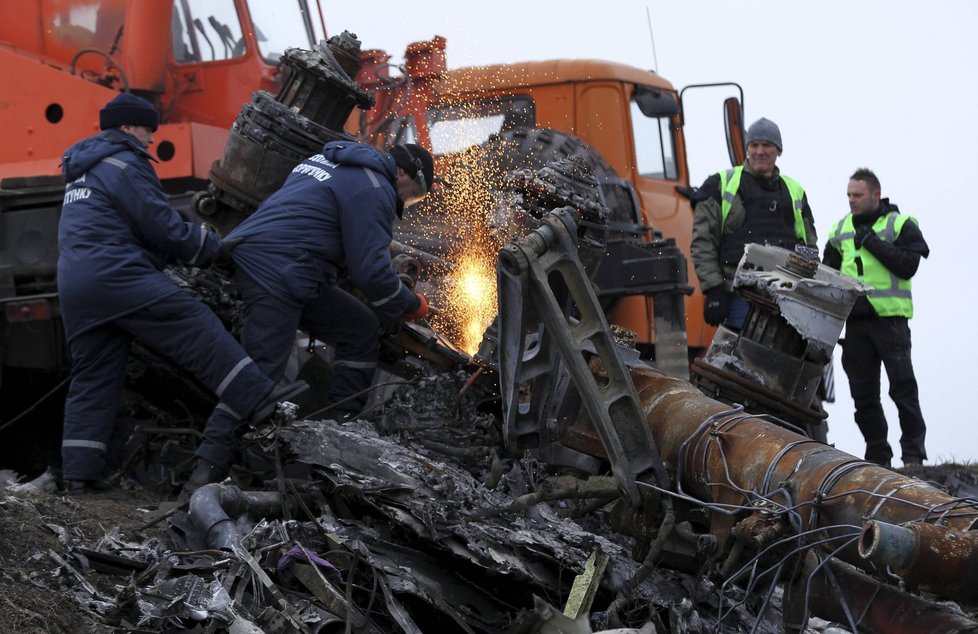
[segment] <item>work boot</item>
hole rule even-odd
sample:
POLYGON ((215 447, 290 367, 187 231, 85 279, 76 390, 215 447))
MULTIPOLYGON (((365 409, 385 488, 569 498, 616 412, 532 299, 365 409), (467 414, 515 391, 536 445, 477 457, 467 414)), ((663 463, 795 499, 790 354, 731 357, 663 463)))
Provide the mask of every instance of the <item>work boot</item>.
POLYGON ((228 474, 227 470, 219 467, 204 459, 198 458, 194 468, 188 480, 184 485, 178 497, 178 503, 182 504, 188 503, 191 497, 196 490, 207 484, 219 482, 225 479, 228 474))
POLYGON ((262 422, 274 414, 278 405, 300 395, 309 389, 309 385, 304 381, 299 380, 291 383, 280 383, 275 386, 269 394, 255 409, 250 418, 251 424, 257 424, 262 422))
POLYGON ((113 486, 110 482, 104 479, 89 479, 83 480, 67 479, 63 482, 65 492, 71 494, 78 494, 100 492, 111 490, 113 486))

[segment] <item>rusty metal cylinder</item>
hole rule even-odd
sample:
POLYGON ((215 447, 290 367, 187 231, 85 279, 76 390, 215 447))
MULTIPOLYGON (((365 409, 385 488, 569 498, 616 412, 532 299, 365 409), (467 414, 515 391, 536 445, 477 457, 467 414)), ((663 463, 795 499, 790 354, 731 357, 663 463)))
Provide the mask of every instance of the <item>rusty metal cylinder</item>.
MULTIPOLYGON (((852 546, 843 550, 839 556, 855 565, 867 566, 855 549, 855 540, 866 519, 878 519, 891 524, 939 521, 950 529, 966 531, 978 515, 974 505, 951 496, 929 484, 864 461, 856 457, 709 398, 687 382, 671 378, 649 367, 632 367, 632 376, 659 453, 675 472, 678 489, 703 501, 737 506, 748 504, 753 497, 768 497, 790 508, 798 523, 797 530, 821 529, 837 539, 835 547, 851 540, 852 546)), ((737 515, 714 512, 710 530, 722 540, 727 539, 737 515)))
POLYGON ((908 567, 915 557, 917 542, 914 531, 904 526, 900 526, 874 520, 870 520, 864 526, 858 544, 858 551, 860 556, 882 566, 888 566, 898 569, 908 567))
POLYGON ((939 589, 939 593, 952 599, 973 603, 978 599, 978 531, 958 531, 923 522, 912 522, 904 526, 897 526, 871 519, 864 527, 859 544, 859 554, 863 557, 891 567, 893 572, 910 584, 939 589))

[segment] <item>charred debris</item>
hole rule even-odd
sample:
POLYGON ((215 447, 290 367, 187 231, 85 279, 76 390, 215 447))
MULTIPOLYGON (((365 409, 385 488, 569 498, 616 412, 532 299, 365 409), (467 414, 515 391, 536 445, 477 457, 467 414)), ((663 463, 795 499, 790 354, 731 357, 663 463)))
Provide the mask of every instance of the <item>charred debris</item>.
MULTIPOLYGON (((524 206, 529 231, 501 248, 499 262, 500 314, 474 358, 464 354, 423 324, 411 324, 385 338, 385 364, 363 418, 343 424, 316 418, 316 402, 291 404, 245 436, 245 460, 228 481, 199 489, 185 509, 162 503, 152 522, 164 530, 162 538, 142 539, 110 530, 95 544, 65 536, 63 553, 49 552, 52 575, 96 621, 121 632, 426 632, 515 633, 588 632, 978 632, 972 617, 975 499, 954 497, 936 485, 877 467, 808 437, 801 426, 718 400, 716 385, 698 386, 654 368, 611 333, 579 249, 600 253, 601 206, 588 194, 587 172, 572 162, 514 175, 509 184, 551 197, 544 207, 524 206), (91 577, 115 579, 111 593, 91 577)), ((195 424, 211 404, 205 393, 161 359, 139 354, 131 386, 134 424, 121 463, 127 481, 171 495, 194 446, 195 424)), ((797 305, 815 305, 819 327, 798 327, 800 357, 818 362, 839 318, 837 302, 861 292, 815 266, 789 266, 790 253, 769 250, 745 255, 746 268, 764 274, 749 285, 765 312, 790 303, 784 324, 799 323, 797 305), (792 286, 803 299, 784 299, 792 286)), ((236 311, 234 292, 220 272, 178 269, 171 271, 234 327, 236 311)), ((306 346, 300 372, 314 381, 328 380, 328 355, 313 342, 306 346)), ((752 365, 722 331, 714 361, 723 372, 752 365)), ((766 391, 763 368, 737 374, 766 391)), ((423 280, 423 265, 407 271, 423 280)), ((781 389, 784 402, 799 399, 781 389)))
MULTIPOLYGON (((684 257, 672 241, 614 232, 593 174, 583 162, 572 159, 507 174, 496 196, 498 314, 474 356, 462 351, 428 324, 407 324, 383 337, 381 371, 361 419, 341 424, 318 416, 326 405, 314 396, 329 379, 329 350, 307 337, 297 348, 294 371, 319 389, 245 434, 244 460, 227 481, 201 488, 184 508, 163 502, 143 530, 127 536, 112 527, 93 544, 61 528, 61 552, 49 551, 50 573, 34 582, 67 591, 92 618, 117 632, 462 632, 473 634, 748 632, 976 632, 976 500, 957 491, 879 467, 826 445, 816 386, 851 305, 864 289, 802 255, 771 247, 748 248, 736 284, 752 306, 744 331, 720 330, 706 356, 688 365, 682 299, 688 290, 684 257), (622 294, 642 294, 655 304, 656 360, 642 360, 625 333, 606 323, 606 307, 622 294)), ((212 187, 195 198, 193 212, 221 226, 247 214, 295 161, 333 137, 354 106, 368 100, 337 65, 351 42, 330 50, 285 53, 296 70, 279 97, 258 93, 236 122, 225 156, 212 170, 212 187), (283 169, 254 174, 244 169, 255 155, 283 169), (339 97, 317 101, 322 81, 339 88, 339 97)), ((142 487, 172 499, 189 465, 213 397, 165 361, 141 350, 130 367, 126 444, 119 448, 120 485, 142 487)), ((222 317, 233 332, 239 315, 234 289, 222 271, 173 268, 170 273, 222 317)), ((448 285, 441 255, 400 244, 396 264, 407 284, 448 285)))

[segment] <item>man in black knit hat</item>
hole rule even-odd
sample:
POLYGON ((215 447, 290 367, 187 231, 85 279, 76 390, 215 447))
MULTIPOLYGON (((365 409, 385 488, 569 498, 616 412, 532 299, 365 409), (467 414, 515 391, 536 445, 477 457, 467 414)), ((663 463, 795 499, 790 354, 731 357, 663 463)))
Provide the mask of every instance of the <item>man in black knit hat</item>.
POLYGON ((188 370, 221 399, 222 405, 242 417, 267 417, 278 400, 295 394, 300 385, 281 388, 263 374, 213 312, 174 283, 162 270, 170 259, 199 267, 211 264, 222 250, 221 238, 198 225, 186 222, 172 209, 150 162, 156 160, 147 150, 160 121, 156 108, 143 98, 125 92, 110 100, 100 112, 100 133, 72 145, 62 156, 62 172, 67 183, 59 227, 58 289, 72 365, 71 383, 65 406, 62 452, 64 481, 69 490, 105 489, 112 465, 110 446, 116 437, 117 414, 124 387, 129 345, 134 338, 188 370))

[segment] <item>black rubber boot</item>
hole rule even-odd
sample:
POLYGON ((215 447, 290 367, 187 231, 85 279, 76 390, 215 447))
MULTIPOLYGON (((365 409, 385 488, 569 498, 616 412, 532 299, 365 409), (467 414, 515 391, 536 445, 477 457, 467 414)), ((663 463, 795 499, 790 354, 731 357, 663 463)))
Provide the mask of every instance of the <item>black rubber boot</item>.
POLYGON ((107 491, 113 489, 113 485, 108 481, 103 479, 89 480, 69 480, 64 480, 64 491, 70 494, 89 493, 107 491))

